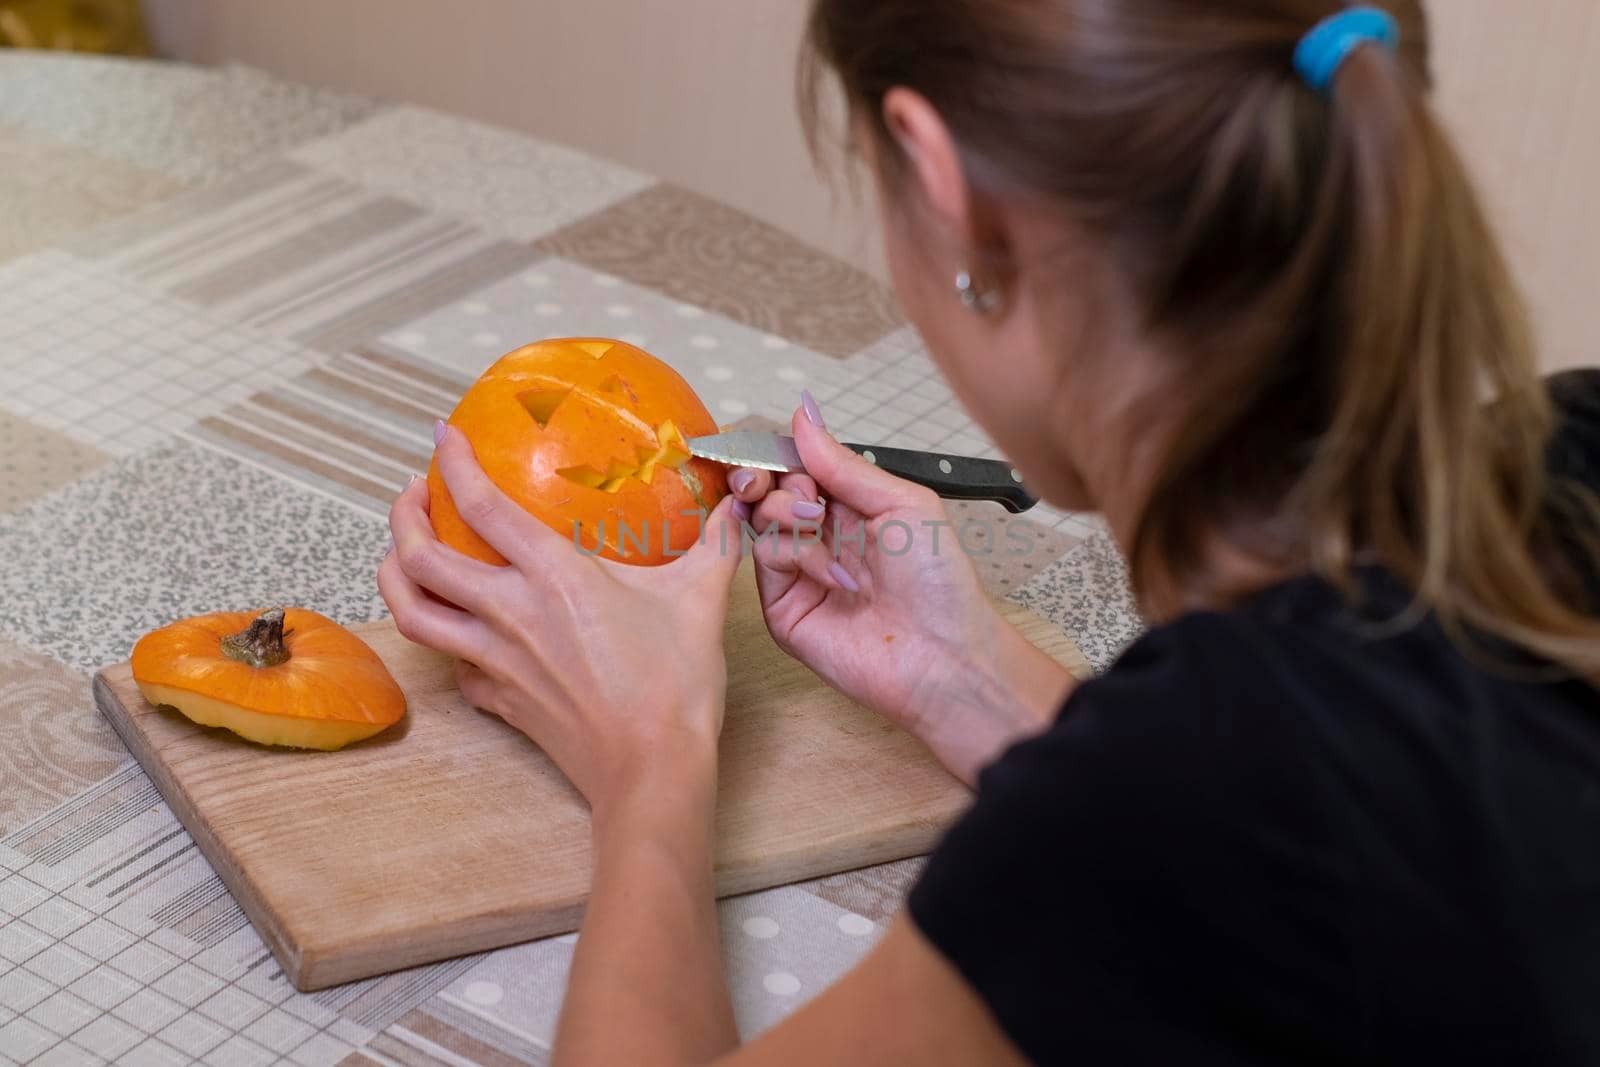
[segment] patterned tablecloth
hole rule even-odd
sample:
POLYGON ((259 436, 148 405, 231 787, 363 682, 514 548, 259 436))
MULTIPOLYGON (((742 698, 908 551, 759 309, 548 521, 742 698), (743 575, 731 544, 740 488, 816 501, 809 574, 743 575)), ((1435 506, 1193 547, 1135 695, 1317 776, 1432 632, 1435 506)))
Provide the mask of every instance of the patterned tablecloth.
MULTIPOLYGON (((787 420, 803 385, 817 395, 832 427, 851 439, 992 455, 989 443, 949 395, 883 285, 778 231, 685 190, 563 148, 441 114, 312 90, 249 70, 0 53, 0 830, 0 1062, 509 1064, 545 1063, 574 938, 553 938, 302 996, 291 988, 229 894, 94 707, 87 682, 94 667, 124 658, 138 634, 183 614, 267 603, 297 603, 352 623, 384 614, 372 577, 386 544, 385 504, 431 449, 430 426, 489 361, 519 343, 551 335, 602 334, 637 342, 676 365, 724 422, 787 420)), ((722 904, 725 949, 740 1025, 749 1034, 771 1024, 853 965, 881 932, 918 865, 910 860, 735 899, 722 904)), ((1092 519, 1040 509, 1019 520, 1035 552, 979 561, 988 585, 1061 623, 1099 667, 1137 630, 1115 549, 1092 519)))

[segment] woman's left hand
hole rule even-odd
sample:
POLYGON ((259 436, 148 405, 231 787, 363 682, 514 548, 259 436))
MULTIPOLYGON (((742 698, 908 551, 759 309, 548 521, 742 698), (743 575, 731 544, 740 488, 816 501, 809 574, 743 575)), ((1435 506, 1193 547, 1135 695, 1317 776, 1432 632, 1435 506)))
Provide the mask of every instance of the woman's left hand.
POLYGON ((404 637, 458 657, 457 676, 464 698, 522 730, 556 762, 597 811, 675 777, 714 775, 716 740, 721 727, 726 678, 722 639, 729 587, 738 564, 741 541, 728 498, 708 516, 706 534, 684 557, 660 567, 627 566, 582 553, 566 538, 515 504, 484 474, 463 434, 447 427, 436 450, 441 473, 458 509, 475 531, 510 562, 501 568, 466 557, 438 540, 427 514, 427 481, 417 478, 398 496, 389 513, 394 547, 379 569, 378 586, 404 637))

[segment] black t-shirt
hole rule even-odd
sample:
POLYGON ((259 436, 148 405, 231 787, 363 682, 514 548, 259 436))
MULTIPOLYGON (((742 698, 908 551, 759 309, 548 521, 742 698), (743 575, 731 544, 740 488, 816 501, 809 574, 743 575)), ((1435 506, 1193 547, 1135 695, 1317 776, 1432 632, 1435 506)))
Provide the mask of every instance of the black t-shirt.
MULTIPOLYGON (((1147 633, 1103 676, 1079 686, 1047 733, 1013 747, 980 775, 977 803, 942 842, 908 900, 912 920, 984 998, 1007 1035, 1035 1062, 1058 1064, 1600 1064, 1600 691, 1579 681, 1533 683, 1484 668, 1428 620, 1399 633, 1374 631, 1369 618, 1393 617, 1407 593, 1381 571, 1366 571, 1361 611, 1316 578, 1284 582, 1230 612, 1192 614, 1147 633)), ((1582 477, 1600 470, 1600 378, 1589 376, 1563 399, 1570 419, 1551 456, 1561 474, 1582 477)))

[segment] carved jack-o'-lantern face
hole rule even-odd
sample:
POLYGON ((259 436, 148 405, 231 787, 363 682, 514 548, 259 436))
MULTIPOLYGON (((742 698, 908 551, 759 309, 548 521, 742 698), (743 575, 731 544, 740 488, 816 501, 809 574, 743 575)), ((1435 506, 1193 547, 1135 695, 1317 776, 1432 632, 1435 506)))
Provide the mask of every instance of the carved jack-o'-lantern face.
MULTIPOLYGON (((688 384, 670 366, 630 344, 606 339, 562 339, 526 345, 502 357, 467 391, 448 421, 466 435, 489 478, 528 511, 565 536, 574 536, 584 549, 624 563, 652 565, 669 561, 695 543, 701 530, 693 511, 712 508, 727 492, 722 466, 690 457, 684 439, 717 432, 716 423, 688 384)), ((440 539, 473 558, 500 565, 506 561, 465 524, 448 495, 435 461, 429 470, 430 516, 440 539)))

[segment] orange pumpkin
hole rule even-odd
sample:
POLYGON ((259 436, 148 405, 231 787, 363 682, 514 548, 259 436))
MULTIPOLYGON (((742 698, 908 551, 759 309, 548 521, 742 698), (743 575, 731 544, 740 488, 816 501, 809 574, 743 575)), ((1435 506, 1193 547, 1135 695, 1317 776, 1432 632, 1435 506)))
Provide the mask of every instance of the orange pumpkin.
POLYGON ((135 645, 131 658, 132 676, 150 704, 170 706, 200 725, 223 727, 253 742, 298 748, 332 750, 373 735, 401 720, 407 708, 404 695, 378 656, 354 634, 316 612, 293 608, 263 612, 220 612, 181 620, 145 635, 135 645))
MULTIPOLYGON (((447 421, 465 434, 489 478, 523 508, 588 551, 629 564, 654 565, 667 562, 695 543, 701 532, 694 511, 712 509, 727 492, 722 465, 690 457, 684 439, 717 432, 717 425, 690 386, 671 367, 638 348, 619 341, 593 338, 550 340, 524 346, 502 357, 469 389, 447 421)), ((429 469, 430 514, 439 538, 468 556, 497 565, 506 561, 463 522, 444 484, 436 460, 429 469)))

